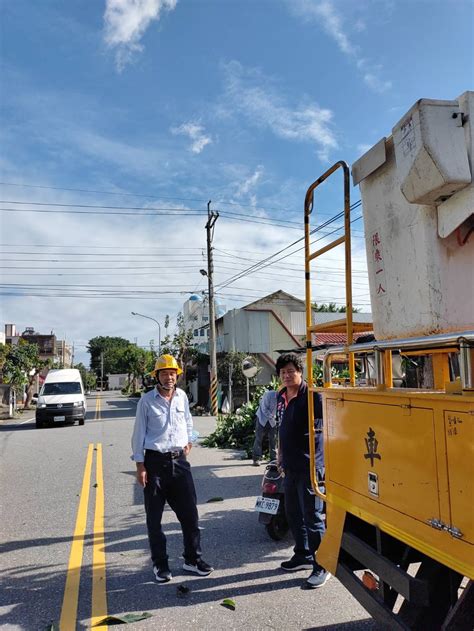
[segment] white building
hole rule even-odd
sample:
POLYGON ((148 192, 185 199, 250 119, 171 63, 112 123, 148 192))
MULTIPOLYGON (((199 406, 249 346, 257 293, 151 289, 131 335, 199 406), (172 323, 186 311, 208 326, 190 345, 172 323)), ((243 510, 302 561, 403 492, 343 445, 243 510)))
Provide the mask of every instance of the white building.
MULTIPOLYGON (((183 315, 185 328, 192 331, 192 342, 193 346, 198 347, 202 353, 208 353, 209 327, 209 305, 207 295, 192 294, 186 301, 183 306, 183 315)), ((226 306, 222 304, 218 298, 214 298, 215 308, 215 315, 216 319, 224 315, 226 311, 226 306)))

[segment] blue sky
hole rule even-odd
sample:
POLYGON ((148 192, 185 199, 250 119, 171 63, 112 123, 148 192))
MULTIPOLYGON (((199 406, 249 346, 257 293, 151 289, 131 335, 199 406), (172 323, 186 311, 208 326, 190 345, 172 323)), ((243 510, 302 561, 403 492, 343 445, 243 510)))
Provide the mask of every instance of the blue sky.
MULTIPOLYGON (((130 316, 132 310, 163 320, 167 312, 173 318, 190 292, 207 288, 199 270, 204 264, 206 201, 221 212, 215 231, 216 285, 302 237, 302 204, 307 186, 339 158, 351 163, 385 135, 419 97, 452 99, 473 86, 473 2, 469 0, 400 1, 296 0, 235 1, 157 0, 84 0, 31 2, 4 0, 1 5, 1 200, 23 204, 2 203, 2 320, 43 332, 53 329, 81 349, 94 335, 121 335, 144 345, 157 334, 152 322, 130 316), (143 216, 146 209, 178 209, 182 216, 165 214, 143 216), (188 209, 204 211, 191 216, 188 209)), ((221 300, 232 309, 279 288, 303 297, 303 254, 299 253, 221 289, 221 300)), ((333 253, 321 262, 313 292, 318 301, 343 301, 342 253, 333 253)), ((369 310, 362 220, 354 222, 354 295, 357 306, 369 310)), ((316 201, 315 226, 342 209, 340 179, 326 183, 316 201)), ((352 201, 360 199, 358 189, 352 189, 352 201)))

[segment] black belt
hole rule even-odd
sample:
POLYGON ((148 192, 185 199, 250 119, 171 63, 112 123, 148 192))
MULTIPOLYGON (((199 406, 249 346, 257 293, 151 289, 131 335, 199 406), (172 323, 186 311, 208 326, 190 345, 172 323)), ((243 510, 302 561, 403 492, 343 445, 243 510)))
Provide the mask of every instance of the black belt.
POLYGON ((156 458, 169 459, 175 459, 179 458, 184 454, 184 450, 178 450, 167 452, 159 452, 155 450, 151 450, 147 449, 145 453, 151 456, 156 458))

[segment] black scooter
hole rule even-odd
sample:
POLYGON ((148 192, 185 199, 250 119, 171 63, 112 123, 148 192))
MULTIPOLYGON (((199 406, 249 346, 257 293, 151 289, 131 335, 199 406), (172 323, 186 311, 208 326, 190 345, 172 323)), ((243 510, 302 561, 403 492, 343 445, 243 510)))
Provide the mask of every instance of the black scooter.
POLYGON ((262 495, 257 498, 255 508, 259 513, 259 522, 264 524, 269 535, 273 540, 280 541, 285 537, 289 529, 286 517, 283 486, 283 479, 284 475, 280 470, 276 461, 272 461, 266 465, 262 483, 262 495))

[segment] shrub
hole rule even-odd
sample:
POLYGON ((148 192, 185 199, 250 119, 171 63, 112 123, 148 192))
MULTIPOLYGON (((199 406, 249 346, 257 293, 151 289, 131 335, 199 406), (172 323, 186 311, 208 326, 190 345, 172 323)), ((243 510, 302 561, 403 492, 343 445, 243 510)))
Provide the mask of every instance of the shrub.
POLYGON ((243 450, 247 453, 247 457, 251 457, 252 448, 255 435, 255 417, 258 407, 260 399, 267 388, 260 386, 255 391, 250 402, 243 405, 236 413, 225 415, 219 415, 217 418, 217 423, 215 431, 203 440, 202 444, 207 447, 228 448, 243 450))

